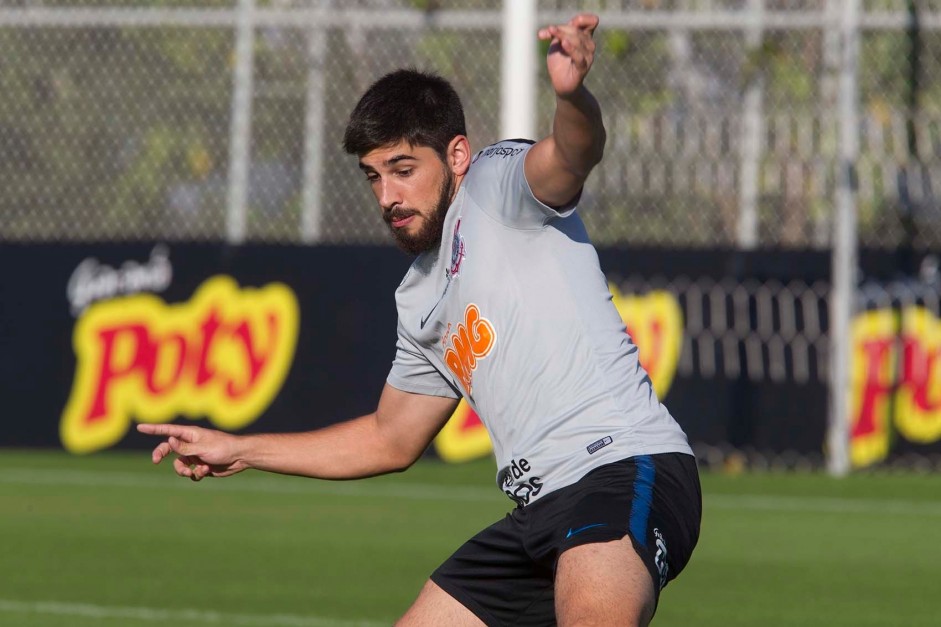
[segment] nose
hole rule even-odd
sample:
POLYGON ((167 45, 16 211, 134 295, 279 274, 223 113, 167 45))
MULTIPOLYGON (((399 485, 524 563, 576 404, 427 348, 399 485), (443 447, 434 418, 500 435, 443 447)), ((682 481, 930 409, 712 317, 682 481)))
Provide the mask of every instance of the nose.
POLYGON ((403 204, 403 199, 400 188, 395 183, 387 178, 383 178, 380 182, 376 191, 377 199, 382 209, 386 211, 390 211, 394 209, 399 205, 403 204))

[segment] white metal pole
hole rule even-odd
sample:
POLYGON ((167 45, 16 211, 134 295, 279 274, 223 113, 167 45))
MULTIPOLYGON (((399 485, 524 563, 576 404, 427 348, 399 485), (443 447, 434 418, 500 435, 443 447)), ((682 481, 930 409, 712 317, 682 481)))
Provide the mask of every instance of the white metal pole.
MULTIPOLYGON (((743 120, 741 140, 739 194, 739 218, 737 226, 737 238, 738 246, 743 249, 754 249, 758 243, 758 210, 759 182, 763 129, 763 91, 765 82, 762 68, 759 68, 747 87, 743 103, 743 120)), ((746 32, 746 49, 753 53, 759 50, 763 37, 764 0, 749 0, 748 28, 746 32)))
MULTIPOLYGON (((826 158, 828 151, 839 149, 839 125, 840 121, 839 106, 840 85, 839 81, 842 58, 841 24, 843 0, 826 0, 824 11, 824 27, 822 49, 823 70, 820 83, 819 115, 821 122, 821 145, 827 147, 821 150, 821 157, 826 158)), ((814 219, 814 246, 821 248, 834 245, 833 232, 835 215, 822 212, 814 219)))
POLYGON ((858 105, 859 17, 859 0, 845 0, 841 23, 842 47, 841 68, 839 81, 840 141, 838 182, 835 206, 836 213, 832 257, 832 284, 830 305, 831 333, 830 411, 827 439, 827 466, 830 475, 845 476, 850 469, 849 434, 849 379, 851 352, 851 321, 855 309, 857 260, 856 179, 855 171, 859 148, 858 105))
POLYGON ((537 52, 536 0, 504 0, 503 11, 501 62, 501 138, 524 138, 535 139, 537 52))
MULTIPOLYGON (((325 94, 325 66, 327 29, 311 24, 308 34, 308 70, 306 102, 304 163, 301 217, 301 241, 307 244, 318 242, 322 235, 322 212, 323 206, 322 189, 324 158, 325 94)), ((332 0, 320 0, 321 8, 329 9, 333 4, 332 0)))
POLYGON ((231 108, 229 160, 226 226, 226 236, 229 243, 238 244, 244 241, 246 233, 246 216, 248 179, 250 159, 251 119, 253 84, 253 64, 255 0, 239 0, 236 33, 234 80, 231 108))

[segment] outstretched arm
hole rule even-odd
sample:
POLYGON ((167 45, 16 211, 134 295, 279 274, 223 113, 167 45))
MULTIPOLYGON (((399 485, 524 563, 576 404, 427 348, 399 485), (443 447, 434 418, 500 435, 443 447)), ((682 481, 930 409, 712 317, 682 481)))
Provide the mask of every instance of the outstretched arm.
POLYGON ((418 459, 455 409, 458 400, 410 393, 385 385, 376 412, 315 431, 286 434, 261 434, 240 436, 193 426, 162 424, 140 424, 137 431, 168 438, 154 449, 152 459, 156 463, 175 453, 174 468, 180 476, 198 480, 206 476, 224 477, 251 468, 273 472, 327 479, 353 479, 404 470, 418 459))
POLYGON ((547 64, 550 79, 556 94, 556 108, 551 135, 538 142, 526 155, 525 168, 526 178, 537 199, 550 206, 559 207, 567 204, 577 195, 593 167, 601 160, 606 137, 599 105, 594 97, 584 85, 584 79, 592 65, 595 47, 592 37, 600 19, 595 15, 585 13, 575 16, 568 24, 548 26, 537 33, 540 39, 550 41, 547 64))

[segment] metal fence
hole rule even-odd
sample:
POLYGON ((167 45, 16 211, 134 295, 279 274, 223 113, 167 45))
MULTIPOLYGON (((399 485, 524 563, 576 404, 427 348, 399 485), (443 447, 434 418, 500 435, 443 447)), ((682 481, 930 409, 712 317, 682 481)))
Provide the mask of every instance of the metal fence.
MULTIPOLYGON (((347 116, 362 91, 382 73, 407 64, 440 72, 454 82, 465 101, 472 144, 479 147, 500 138, 501 1, 493 0, 434 1, 430 0, 238 0, 137 2, 132 0, 8 0, 0 6, 0 235, 3 240, 221 239, 278 242, 384 242, 386 235, 352 160, 339 147, 347 116)), ((602 14, 598 57, 589 82, 602 103, 610 136, 605 160, 588 184, 585 219, 599 244, 652 244, 669 246, 828 247, 832 238, 839 148, 841 47, 845 0, 601 0, 540 2, 539 22, 566 19, 579 8, 602 14)), ((866 0, 854 29, 862 36, 857 59, 859 123, 859 240, 865 244, 935 246, 941 239, 941 3, 937 0, 866 0)), ((553 100, 541 66, 537 96, 537 135, 549 129, 553 100)))

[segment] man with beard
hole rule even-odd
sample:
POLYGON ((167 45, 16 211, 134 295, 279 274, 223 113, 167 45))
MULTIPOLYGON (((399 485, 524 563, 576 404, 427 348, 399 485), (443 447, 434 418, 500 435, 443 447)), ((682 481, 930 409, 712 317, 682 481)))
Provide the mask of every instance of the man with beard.
POLYGON ((398 625, 646 625, 653 616, 661 588, 684 567, 698 538, 701 502, 696 464, 683 432, 657 398, 612 302, 594 250, 575 209, 585 179, 602 157, 605 135, 598 103, 582 83, 593 61, 596 15, 580 14, 567 23, 541 29, 539 37, 550 42, 547 64, 557 103, 551 136, 537 142, 505 140, 472 154, 460 100, 446 80, 409 69, 391 73, 372 85, 354 109, 344 137, 344 148, 356 156, 398 245, 416 258, 397 291, 398 325, 397 353, 375 413, 309 433, 236 436, 189 426, 139 425, 141 432, 170 437, 154 449, 154 462, 174 453, 177 474, 194 479, 227 476, 248 468, 328 479, 365 477, 405 469, 418 459, 464 397, 478 413, 490 433, 498 466, 497 486, 518 505, 510 515, 475 536, 435 571, 398 625))

